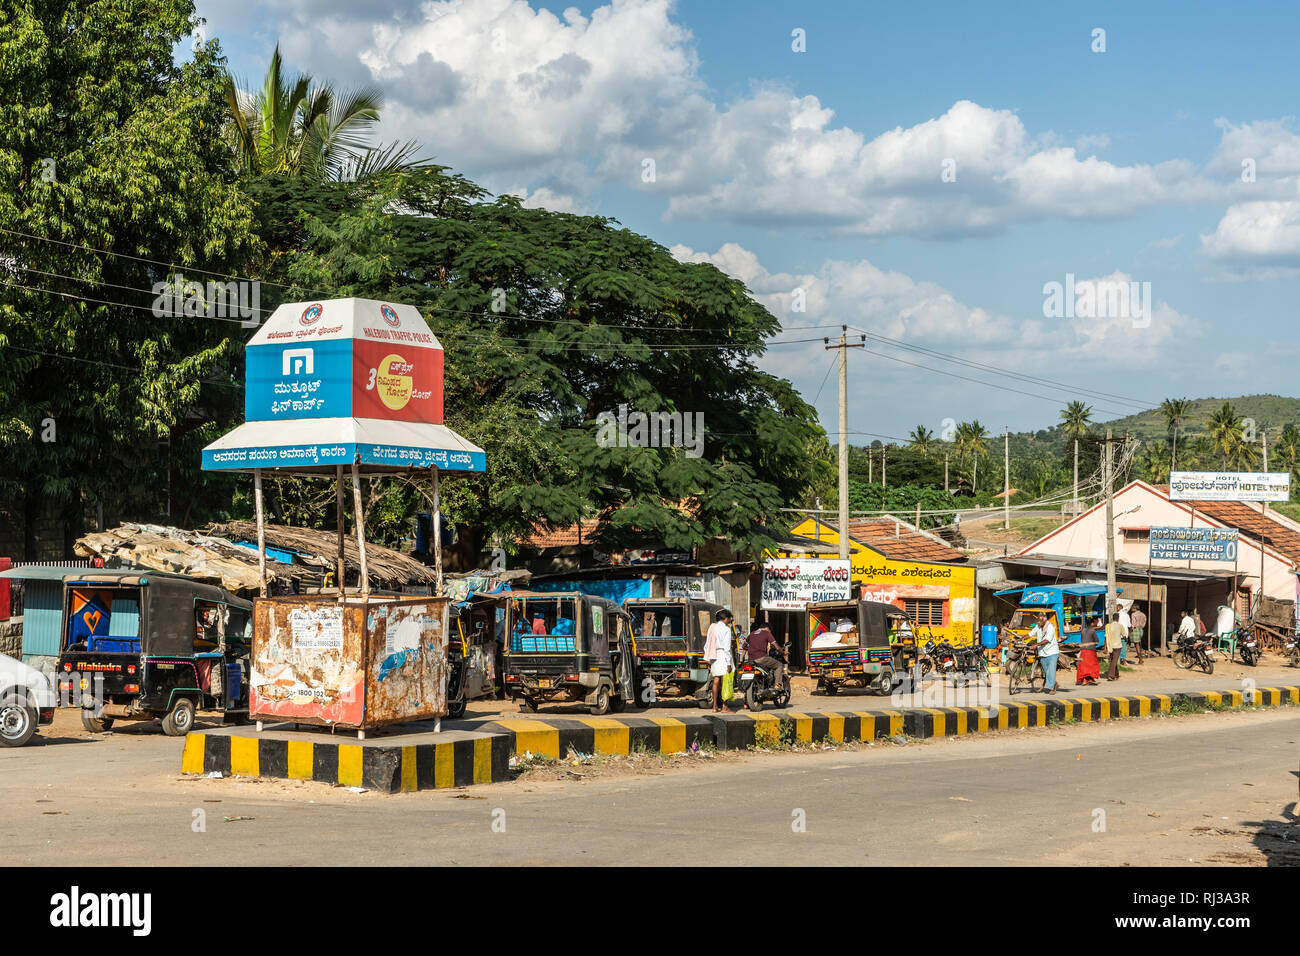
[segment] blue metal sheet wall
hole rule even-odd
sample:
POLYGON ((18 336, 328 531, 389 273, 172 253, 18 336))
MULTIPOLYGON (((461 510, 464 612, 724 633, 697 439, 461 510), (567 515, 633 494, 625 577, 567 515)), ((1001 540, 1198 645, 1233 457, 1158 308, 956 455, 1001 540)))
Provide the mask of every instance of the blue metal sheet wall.
POLYGON ((62 581, 27 580, 24 584, 23 640, 22 645, 24 661, 30 656, 56 656, 60 653, 63 586, 62 581))

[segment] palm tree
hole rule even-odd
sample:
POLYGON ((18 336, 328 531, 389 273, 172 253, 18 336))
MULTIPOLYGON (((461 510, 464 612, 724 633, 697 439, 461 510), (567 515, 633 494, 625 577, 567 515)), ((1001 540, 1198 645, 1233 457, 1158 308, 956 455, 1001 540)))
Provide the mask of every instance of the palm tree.
POLYGON ((420 147, 414 140, 379 146, 369 145, 367 135, 379 118, 384 96, 377 88, 369 87, 338 93, 331 84, 316 84, 309 75, 287 78, 283 76, 281 53, 276 45, 261 90, 255 95, 245 91, 228 71, 225 76, 226 122, 223 134, 234 152, 240 171, 248 175, 280 174, 316 180, 356 179, 380 173, 417 169, 428 163, 413 158, 420 147))
POLYGON ((1241 459, 1244 453, 1242 449, 1245 444, 1242 435, 1243 423, 1229 402, 1225 401, 1222 406, 1211 415, 1207 423, 1207 431, 1214 450, 1222 454, 1225 467, 1231 467, 1233 462, 1241 459))
POLYGON ((1079 442, 1088 433, 1091 423, 1091 408, 1081 401, 1073 400, 1060 414, 1062 424, 1061 428, 1068 438, 1073 438, 1074 450, 1073 500, 1078 501, 1078 476, 1079 442))
POLYGON ((928 453, 935 442, 935 438, 933 433, 922 425, 917 425, 908 437, 910 443, 912 447, 922 452, 922 454, 928 457, 928 453))
POLYGON ((1172 432, 1170 473, 1176 470, 1177 439, 1179 425, 1187 419, 1191 409, 1191 402, 1186 399, 1165 399, 1158 408, 1165 421, 1167 430, 1172 432))
POLYGON ((969 457, 973 459, 972 482, 972 492, 977 489, 977 477, 978 461, 986 452, 988 435, 986 429, 978 420, 968 422, 959 423, 955 431, 957 453, 963 458, 969 457))

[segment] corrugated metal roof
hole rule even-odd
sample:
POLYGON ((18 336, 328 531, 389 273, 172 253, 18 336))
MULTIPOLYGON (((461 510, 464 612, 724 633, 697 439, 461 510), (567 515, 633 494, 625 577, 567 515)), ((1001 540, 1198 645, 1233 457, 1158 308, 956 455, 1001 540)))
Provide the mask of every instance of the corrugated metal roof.
POLYGON ((93 574, 103 570, 81 566, 73 566, 56 565, 52 566, 28 566, 11 568, 0 572, 0 578, 4 578, 24 580, 40 580, 51 581, 62 580, 64 576, 71 574, 93 574))

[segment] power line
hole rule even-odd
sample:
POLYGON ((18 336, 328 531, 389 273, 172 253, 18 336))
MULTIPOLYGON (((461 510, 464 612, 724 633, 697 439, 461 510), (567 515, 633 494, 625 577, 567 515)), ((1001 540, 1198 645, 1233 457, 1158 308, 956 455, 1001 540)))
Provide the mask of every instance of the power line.
MULTIPOLYGON (((1054 398, 964 376, 900 358, 880 351, 868 350, 872 354, 906 365, 927 370, 946 377, 958 379, 1002 391, 1015 393, 1064 407, 1069 404, 1054 398)), ((1099 409, 1121 417, 1129 413, 1106 408, 1099 409)))
POLYGON ((1000 375, 1042 385, 1059 390, 1123 402, 1145 409, 1150 407, 1150 403, 1142 400, 1043 378, 961 358, 954 355, 886 336, 866 330, 862 330, 870 337, 897 347, 934 356, 943 360, 975 369, 993 372, 1000 375))

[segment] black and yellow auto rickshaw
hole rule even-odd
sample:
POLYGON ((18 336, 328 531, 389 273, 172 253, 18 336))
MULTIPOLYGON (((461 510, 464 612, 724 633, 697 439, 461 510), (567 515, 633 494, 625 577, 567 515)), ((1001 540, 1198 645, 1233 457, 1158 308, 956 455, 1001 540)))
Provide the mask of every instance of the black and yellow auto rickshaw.
POLYGON ((634 678, 634 647, 629 615, 616 602, 579 592, 550 592, 514 591, 506 603, 506 645, 504 651, 504 680, 507 695, 520 702, 521 709, 534 712, 540 703, 568 701, 585 703, 593 714, 602 715, 636 701, 634 678))
POLYGON ((252 634, 252 604, 220 588, 177 575, 157 572, 99 570, 64 577, 61 652, 57 667, 61 692, 81 701, 83 726, 95 733, 110 728, 116 720, 161 719, 164 733, 178 737, 192 729, 197 710, 219 710, 225 722, 238 722, 248 718, 249 650, 252 634))
POLYGON ((636 684, 641 702, 648 704, 659 698, 672 699, 693 698, 700 707, 711 707, 709 670, 702 660, 708 630, 722 606, 688 598, 636 598, 624 601, 624 609, 629 613, 636 647, 636 684))
MULTIPOLYGON (((809 627, 808 673, 817 679, 817 689, 829 695, 835 695, 841 687, 871 688, 878 694, 890 694, 895 682, 895 674, 906 666, 906 635, 914 632, 905 612, 893 605, 874 601, 851 600, 810 603, 807 607, 809 627)), ((915 649, 915 637, 910 646, 915 649)))

